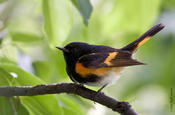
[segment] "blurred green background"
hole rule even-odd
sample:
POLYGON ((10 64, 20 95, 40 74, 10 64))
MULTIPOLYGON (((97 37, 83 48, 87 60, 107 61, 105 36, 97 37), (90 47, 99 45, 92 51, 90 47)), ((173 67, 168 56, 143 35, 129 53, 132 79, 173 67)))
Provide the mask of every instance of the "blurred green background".
MULTIPOLYGON (((175 115, 175 28, 175 0, 90 0, 92 1, 84 0, 0 0, 0 86, 31 86, 39 84, 48 84, 66 82, 71 82, 65 71, 65 64, 62 53, 55 48, 57 46, 63 46, 73 41, 86 42, 91 44, 106 45, 116 48, 120 48, 134 40, 155 24, 162 23, 165 25, 165 29, 141 47, 139 49, 135 55, 135 58, 148 64, 145 66, 135 66, 126 68, 121 74, 121 78, 115 84, 107 87, 102 91, 106 94, 121 101, 128 101, 139 115, 175 115)), ((26 97, 14 97, 12 98, 0 97, 0 115, 117 115, 117 113, 105 107, 98 104, 94 104, 90 101, 74 95, 61 94, 59 95, 50 95, 26 97)), ((97 88, 89 87, 95 89, 97 88)))

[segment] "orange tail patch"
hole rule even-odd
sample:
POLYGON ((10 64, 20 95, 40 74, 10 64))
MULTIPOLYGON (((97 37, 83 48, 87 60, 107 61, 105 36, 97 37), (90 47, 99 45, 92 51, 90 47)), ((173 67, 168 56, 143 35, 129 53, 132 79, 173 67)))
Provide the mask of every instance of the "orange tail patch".
POLYGON ((138 47, 142 45, 147 41, 153 36, 163 29, 164 27, 164 25, 160 24, 154 26, 150 29, 137 39, 131 43, 126 46, 120 49, 122 50, 126 50, 131 52, 135 51, 138 47))
POLYGON ((150 36, 145 37, 142 41, 141 41, 138 43, 134 50, 141 46, 142 45, 146 42, 152 37, 150 36))

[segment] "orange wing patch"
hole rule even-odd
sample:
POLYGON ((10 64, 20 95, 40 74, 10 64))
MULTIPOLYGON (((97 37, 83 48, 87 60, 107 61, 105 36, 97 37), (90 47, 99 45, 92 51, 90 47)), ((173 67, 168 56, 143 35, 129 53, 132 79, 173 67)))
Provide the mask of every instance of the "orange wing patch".
POLYGON ((81 63, 78 62, 77 64, 76 62, 75 71, 83 77, 85 78, 88 74, 95 74, 100 76, 104 76, 112 69, 110 68, 104 68, 92 69, 84 67, 81 63))
POLYGON ((110 61, 115 58, 118 53, 119 52, 111 52, 113 53, 109 53, 109 55, 104 62, 106 64, 109 66, 113 65, 112 64, 110 61))

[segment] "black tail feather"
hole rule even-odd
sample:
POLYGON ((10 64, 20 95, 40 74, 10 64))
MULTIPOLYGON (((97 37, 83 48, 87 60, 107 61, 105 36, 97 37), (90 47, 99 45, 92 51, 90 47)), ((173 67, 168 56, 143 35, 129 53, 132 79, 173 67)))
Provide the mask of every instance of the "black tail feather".
POLYGON ((120 49, 122 50, 126 50, 132 52, 136 50, 136 49, 148 40, 153 36, 163 29, 164 27, 164 25, 162 24, 158 24, 154 26, 150 29, 137 39, 131 43, 126 46, 120 49))

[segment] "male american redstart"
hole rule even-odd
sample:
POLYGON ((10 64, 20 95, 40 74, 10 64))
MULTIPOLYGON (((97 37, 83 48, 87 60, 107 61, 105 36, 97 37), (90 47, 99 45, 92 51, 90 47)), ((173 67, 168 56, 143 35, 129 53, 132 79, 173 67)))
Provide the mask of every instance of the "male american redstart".
POLYGON ((164 28, 164 25, 160 24, 154 26, 137 39, 123 48, 119 49, 112 48, 108 46, 98 45, 91 45, 86 43, 78 42, 74 42, 70 43, 64 47, 55 47, 63 51, 64 56, 66 63, 66 69, 69 76, 72 81, 77 83, 89 85, 94 86, 101 86, 100 90, 110 83, 118 79, 119 78, 119 74, 124 67, 136 65, 143 65, 144 63, 138 61, 132 58, 132 54, 136 51, 137 48, 143 44, 153 36, 157 33, 164 28))

